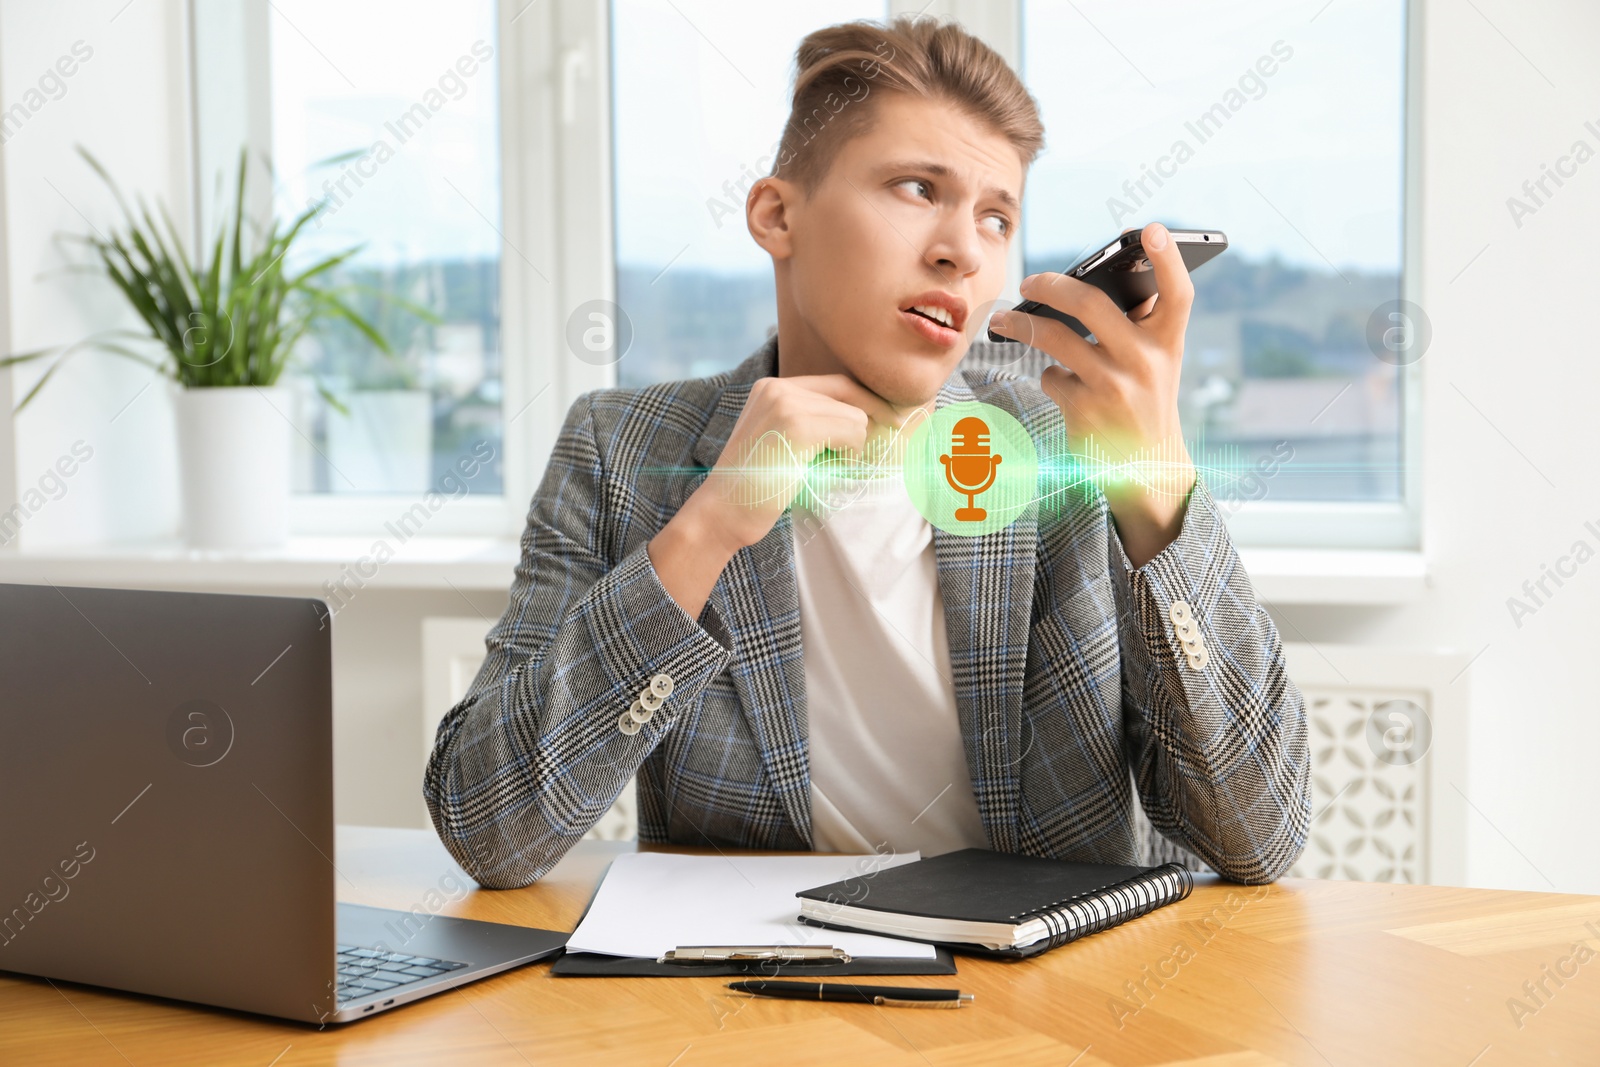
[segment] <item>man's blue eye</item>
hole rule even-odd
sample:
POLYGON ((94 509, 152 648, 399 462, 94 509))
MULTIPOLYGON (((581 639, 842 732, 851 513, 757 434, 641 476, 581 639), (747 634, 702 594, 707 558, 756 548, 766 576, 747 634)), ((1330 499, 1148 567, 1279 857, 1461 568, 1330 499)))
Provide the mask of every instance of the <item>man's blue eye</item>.
POLYGON ((1010 232, 1010 221, 1004 217, 998 216, 990 216, 980 221, 987 223, 993 223, 997 233, 1002 236, 1007 236, 1010 232))
POLYGON ((898 183, 903 187, 909 186, 914 188, 914 195, 924 198, 931 196, 931 189, 928 183, 922 180, 916 179, 908 179, 898 183))

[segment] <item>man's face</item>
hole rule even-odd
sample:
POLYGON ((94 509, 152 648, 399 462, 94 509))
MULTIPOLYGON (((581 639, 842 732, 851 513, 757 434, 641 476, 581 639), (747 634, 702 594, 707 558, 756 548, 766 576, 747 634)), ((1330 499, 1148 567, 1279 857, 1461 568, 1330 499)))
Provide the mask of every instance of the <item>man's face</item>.
POLYGON ((1024 174, 1021 157, 1005 136, 941 99, 885 92, 874 101, 870 127, 843 145, 814 191, 788 205, 792 254, 780 262, 779 273, 809 343, 822 350, 806 361, 812 368, 844 371, 894 405, 922 404, 933 398, 984 324, 979 319, 1004 286, 1008 248, 1018 224, 1024 174))

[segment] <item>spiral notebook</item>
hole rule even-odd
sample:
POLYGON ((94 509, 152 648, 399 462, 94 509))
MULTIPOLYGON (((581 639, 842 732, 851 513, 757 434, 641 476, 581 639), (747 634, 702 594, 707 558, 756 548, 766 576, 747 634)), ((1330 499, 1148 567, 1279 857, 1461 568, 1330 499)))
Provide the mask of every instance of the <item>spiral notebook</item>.
POLYGON ((1191 872, 1174 864, 1151 867, 1070 862, 968 848, 800 892, 802 920, 813 925, 859 931, 939 944, 960 951, 1015 958, 1032 956, 1143 915, 1188 896, 1193 885, 1191 872))

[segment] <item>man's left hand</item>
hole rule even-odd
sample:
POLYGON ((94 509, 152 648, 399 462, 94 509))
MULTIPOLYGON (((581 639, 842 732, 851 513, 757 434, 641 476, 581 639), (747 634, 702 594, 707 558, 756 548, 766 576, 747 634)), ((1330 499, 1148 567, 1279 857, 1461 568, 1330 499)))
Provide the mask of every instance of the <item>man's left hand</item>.
POLYGON ((1026 277, 1019 288, 1023 299, 1035 300, 1079 319, 1097 340, 1090 342, 1055 320, 1011 311, 996 314, 990 323, 995 332, 1031 344, 1059 362, 1041 374, 1041 388, 1063 411, 1071 450, 1082 457, 1091 438, 1099 460, 1112 468, 1100 480, 1130 563, 1139 568, 1177 538, 1196 473, 1183 439, 1177 403, 1185 333, 1194 297, 1193 285, 1175 242, 1161 223, 1151 222, 1141 232, 1143 248, 1152 265, 1158 293, 1124 315, 1104 291, 1065 274, 1041 273, 1026 277))

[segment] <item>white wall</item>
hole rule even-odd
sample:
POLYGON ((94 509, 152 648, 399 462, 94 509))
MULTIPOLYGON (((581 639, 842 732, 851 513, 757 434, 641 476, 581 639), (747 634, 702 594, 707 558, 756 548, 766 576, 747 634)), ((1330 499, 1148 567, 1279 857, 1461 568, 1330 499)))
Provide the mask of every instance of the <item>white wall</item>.
POLYGON ((1588 819, 1600 806, 1595 756, 1600 743, 1595 667, 1600 646, 1600 561, 1585 565, 1534 615, 1515 625, 1505 601, 1581 538, 1600 551, 1600 536, 1584 529, 1585 520, 1600 523, 1600 473, 1592 466, 1595 399, 1600 382, 1592 324, 1600 235, 1600 159, 1590 161, 1518 229, 1505 202, 1581 138, 1600 152, 1600 6, 1578 0, 1538 5, 1428 3, 1426 13, 1422 301, 1436 333, 1424 359, 1424 536, 1434 588, 1421 602, 1400 610, 1289 609, 1287 616, 1310 641, 1442 646, 1481 655, 1456 684, 1470 686, 1472 707, 1469 880, 1477 885, 1600 893, 1600 864, 1588 819))
MULTIPOLYGON (((1600 893, 1600 862, 1586 818, 1600 807, 1600 725, 1591 664, 1600 657, 1600 558, 1587 562, 1534 614, 1515 626, 1505 602, 1580 539, 1599 549, 1600 477, 1589 440, 1600 370, 1590 320, 1600 239, 1600 158, 1589 161, 1518 229, 1505 201, 1581 138, 1600 152, 1600 5, 1570 0, 1530 7, 1433 1, 1427 4, 1424 70, 1422 301, 1436 331, 1423 367, 1425 537, 1434 584, 1423 600, 1402 608, 1285 608, 1283 632, 1298 641, 1483 651, 1456 684, 1470 688, 1472 707, 1469 882, 1477 885, 1600 893)), ((36 276, 60 263, 49 234, 83 229, 83 220, 44 182, 47 178, 93 221, 110 219, 110 202, 70 151, 74 140, 89 144, 130 186, 183 203, 187 158, 179 0, 140 0, 109 21, 124 0, 58 6, 0 0, 0 87, 7 105, 78 38, 94 46, 94 58, 4 147, 13 321, 11 349, 68 339, 118 319, 119 305, 104 288, 74 290, 36 276)), ((108 420, 145 380, 127 367, 96 357, 84 361, 19 422, 18 481, 24 487, 77 437, 93 440, 97 454, 69 491, 25 528, 30 544, 146 537, 177 530, 170 415, 153 388, 112 424, 108 420)), ((372 593, 339 615, 336 693, 340 820, 401 824, 413 821, 420 764, 415 742, 421 616, 472 614, 454 594, 372 593)), ((502 598, 477 607, 491 619, 504 607, 502 598)))
MULTIPOLYGON (((109 227, 118 218, 111 194, 74 149, 81 143, 117 177, 126 194, 140 193, 168 204, 181 227, 190 215, 183 0, 94 0, 66 5, 0 0, 0 98, 7 109, 24 102, 62 56, 88 53, 64 84, 18 127, 9 127, 3 151, 7 191, 5 227, 11 280, 11 333, 5 351, 25 351, 79 339, 96 330, 136 324, 135 318, 107 281, 64 277, 61 272, 70 257, 82 262, 84 250, 62 245, 55 237, 109 227)), ((19 544, 93 544, 108 538, 145 539, 178 532, 178 504, 175 481, 176 458, 170 408, 162 386, 144 367, 115 357, 81 354, 58 373, 16 421, 17 490, 25 491, 80 439, 94 454, 68 482, 68 492, 26 520, 19 544)), ((42 371, 19 367, 13 391, 20 401, 42 371)))
MULTIPOLYGON (((9 502, 18 499, 15 476, 16 464, 14 426, 9 414, 13 406, 12 375, 0 371, 0 502, 9 502)), ((6 188, 4 156, 0 153, 0 349, 8 345, 11 334, 9 304, 11 293, 8 257, 5 238, 7 231, 6 188)), ((4 102, 4 50, 0 47, 0 102, 4 102)), ((0 545, 0 552, 15 551, 17 543, 13 540, 0 545)))

